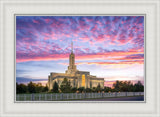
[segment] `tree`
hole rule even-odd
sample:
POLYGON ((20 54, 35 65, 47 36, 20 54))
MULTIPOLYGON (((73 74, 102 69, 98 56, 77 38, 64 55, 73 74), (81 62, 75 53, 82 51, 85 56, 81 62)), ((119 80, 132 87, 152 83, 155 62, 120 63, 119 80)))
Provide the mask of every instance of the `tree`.
POLYGON ((87 93, 92 91, 91 90, 90 88, 86 88, 85 90, 87 93))
POLYGON ((42 92, 43 88, 43 87, 41 83, 37 83, 35 86, 36 93, 38 93, 42 92))
POLYGON ((133 86, 135 87, 135 91, 138 92, 142 91, 143 92, 144 91, 144 87, 140 81, 139 81, 133 86))
POLYGON ((26 85, 24 84, 20 84, 16 83, 16 92, 17 94, 22 93, 27 93, 28 91, 28 89, 26 85))
POLYGON ((92 92, 96 92, 96 87, 94 87, 90 90, 92 90, 92 92))
POLYGON ((28 89, 29 93, 36 93, 36 88, 35 83, 32 83, 32 80, 29 84, 28 82, 28 89))
POLYGON ((128 81, 127 84, 128 90, 126 91, 130 92, 133 92, 134 90, 133 82, 132 84, 131 81, 128 81))
POLYGON ((108 92, 113 90, 109 87, 104 87, 104 92, 108 92))
POLYGON ((123 83, 123 81, 119 84, 120 86, 120 90, 118 91, 122 91, 127 92, 130 90, 128 90, 130 85, 130 82, 124 81, 123 83))
POLYGON ((140 81, 138 81, 134 86, 132 82, 131 84, 131 81, 117 81, 113 84, 113 88, 112 91, 115 92, 121 91, 126 92, 135 92, 144 91, 144 87, 140 81))
POLYGON ((72 93, 74 93, 78 90, 76 89, 78 88, 74 87, 71 89, 72 93))
POLYGON ((83 87, 79 87, 78 90, 80 93, 84 92, 85 90, 85 88, 83 87))
POLYGON ((58 83, 55 81, 53 85, 53 87, 52 92, 56 93, 60 92, 58 90, 59 88, 58 83))
POLYGON ((120 91, 120 81, 117 80, 114 84, 113 82, 113 87, 116 92, 120 91))
POLYGON ((49 88, 48 89, 47 83, 46 85, 43 89, 42 92, 48 92, 49 88))
POLYGON ((71 91, 71 86, 70 81, 66 80, 68 79, 66 78, 65 77, 60 86, 60 88, 61 92, 66 93, 70 93, 71 91))
POLYGON ((96 92, 100 92, 102 90, 100 84, 98 84, 98 86, 96 88, 96 92))

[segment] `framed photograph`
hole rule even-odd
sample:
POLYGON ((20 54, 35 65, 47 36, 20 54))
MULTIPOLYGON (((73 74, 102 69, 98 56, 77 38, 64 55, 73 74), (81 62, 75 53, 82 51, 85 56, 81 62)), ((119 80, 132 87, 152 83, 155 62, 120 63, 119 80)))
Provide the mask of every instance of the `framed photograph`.
POLYGON ((16 50, 16 67, 15 88, 16 102, 40 102, 44 101, 57 102, 63 101, 72 102, 83 102, 87 103, 89 101, 101 102, 114 101, 131 101, 144 102, 145 92, 144 88, 145 80, 144 58, 145 54, 144 38, 145 32, 145 15, 132 16, 114 15, 99 15, 95 16, 91 15, 66 15, 68 16, 60 15, 40 15, 15 15, 16 37, 15 36, 16 44, 15 42, 16 50))
POLYGON ((159 77, 159 30, 160 26, 159 21, 159 8, 160 0, 150 1, 100 1, 24 1, 0 1, 1 7, 1 79, 0 102, 1 106, 0 111, 0 115, 2 116, 118 116, 160 116, 159 77))

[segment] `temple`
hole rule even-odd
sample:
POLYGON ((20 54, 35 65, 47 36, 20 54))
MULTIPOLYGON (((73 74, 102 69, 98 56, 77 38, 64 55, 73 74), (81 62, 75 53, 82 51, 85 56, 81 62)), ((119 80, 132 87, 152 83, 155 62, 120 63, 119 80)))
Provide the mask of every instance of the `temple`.
POLYGON ((57 73, 51 72, 49 76, 48 77, 48 86, 50 91, 53 87, 54 82, 56 81, 58 84, 60 86, 64 78, 66 78, 71 82, 71 86, 74 87, 78 88, 81 87, 90 88, 97 87, 99 84, 101 88, 104 88, 104 78, 97 78, 96 76, 90 75, 90 72, 86 71, 81 71, 77 70, 75 63, 75 54, 73 52, 73 42, 71 42, 71 54, 69 56, 69 64, 68 69, 64 72, 66 73, 57 73))

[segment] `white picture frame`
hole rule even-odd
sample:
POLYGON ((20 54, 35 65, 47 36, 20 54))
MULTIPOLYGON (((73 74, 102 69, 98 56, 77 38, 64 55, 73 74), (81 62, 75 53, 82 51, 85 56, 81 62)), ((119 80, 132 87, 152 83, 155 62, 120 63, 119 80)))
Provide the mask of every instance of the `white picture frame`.
POLYGON ((6 116, 10 117, 15 116, 23 117, 24 116, 30 117, 31 116, 35 117, 40 116, 110 116, 115 116, 117 117, 122 116, 126 117, 135 116, 150 116, 155 117, 160 116, 160 78, 159 70, 160 64, 160 43, 159 39, 160 25, 160 0, 138 0, 140 1, 130 0, 126 1, 122 0, 115 0, 111 1, 107 0, 94 1, 88 0, 84 0, 80 1, 76 0, 53 0, 55 1, 48 0, 42 1, 44 0, 33 1, 35 0, 18 0, 14 1, 10 0, 1 0, 0 3, 1 7, 0 20, 0 25, 1 29, 0 34, 1 38, 0 39, 1 54, 0 63, 1 67, 0 76, 0 116, 4 117, 6 116), (99 15, 103 14, 112 15, 119 14, 134 15, 145 14, 146 18, 146 30, 145 34, 146 50, 145 61, 146 65, 145 92, 145 103, 130 102, 128 103, 121 102, 101 103, 96 102, 86 103, 52 103, 48 102, 38 103, 15 103, 14 100, 15 95, 14 86, 15 69, 14 64, 15 59, 14 55, 15 49, 14 40, 15 34, 14 32, 15 28, 14 15, 17 14, 25 14, 23 15, 32 14, 52 14, 56 15, 63 14, 65 15, 70 14, 80 14, 99 15))

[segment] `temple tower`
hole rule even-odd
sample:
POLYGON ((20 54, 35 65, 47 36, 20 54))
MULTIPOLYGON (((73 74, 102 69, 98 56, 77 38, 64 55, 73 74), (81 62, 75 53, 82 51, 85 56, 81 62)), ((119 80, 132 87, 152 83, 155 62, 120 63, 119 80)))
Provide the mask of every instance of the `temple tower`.
POLYGON ((73 42, 71 42, 71 54, 69 56, 69 63, 68 70, 65 72, 68 74, 75 74, 76 70, 77 71, 75 63, 75 54, 73 52, 73 42))

